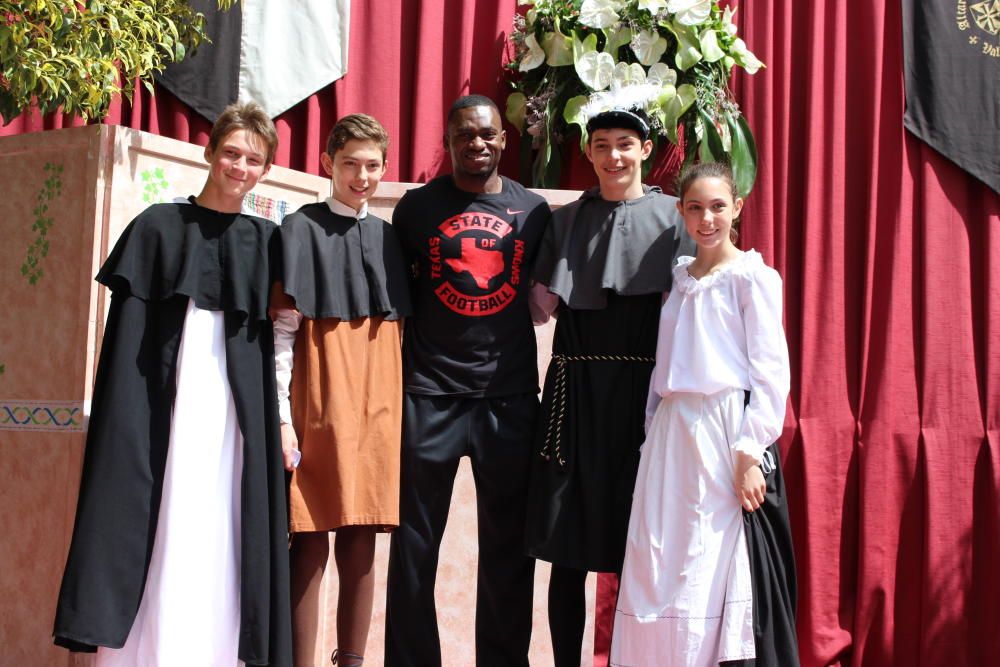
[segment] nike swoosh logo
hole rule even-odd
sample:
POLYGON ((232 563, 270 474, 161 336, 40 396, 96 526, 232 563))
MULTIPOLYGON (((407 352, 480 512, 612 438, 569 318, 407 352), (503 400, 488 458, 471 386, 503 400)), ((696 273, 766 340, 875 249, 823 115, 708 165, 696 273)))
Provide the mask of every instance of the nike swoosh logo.
POLYGON ((523 210, 519 210, 513 211, 507 207, 506 211, 508 215, 514 215, 525 212, 523 210))

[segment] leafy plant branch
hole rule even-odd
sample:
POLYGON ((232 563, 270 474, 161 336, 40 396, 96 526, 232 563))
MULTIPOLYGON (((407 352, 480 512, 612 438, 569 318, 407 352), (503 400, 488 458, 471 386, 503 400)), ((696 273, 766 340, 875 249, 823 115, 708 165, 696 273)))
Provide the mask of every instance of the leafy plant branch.
MULTIPOLYGON (((0 0, 0 115, 6 124, 33 106, 43 113, 59 110, 86 118, 101 118, 106 115, 114 98, 121 94, 130 100, 137 80, 151 90, 153 74, 162 70, 166 64, 182 60, 188 53, 206 40, 204 15, 194 11, 186 0, 0 0)), ((217 0, 220 9, 229 9, 235 0, 217 0)))

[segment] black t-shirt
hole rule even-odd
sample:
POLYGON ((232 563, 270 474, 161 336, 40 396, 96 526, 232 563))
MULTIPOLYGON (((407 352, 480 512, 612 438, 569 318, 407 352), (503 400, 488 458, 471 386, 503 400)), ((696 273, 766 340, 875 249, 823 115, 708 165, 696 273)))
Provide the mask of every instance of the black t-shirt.
POLYGON ((404 195, 393 212, 393 223, 406 259, 413 269, 412 289, 413 315, 406 322, 404 340, 404 371, 406 391, 419 394, 483 397, 538 391, 536 345, 528 304, 529 280, 537 250, 551 213, 545 199, 504 177, 500 194, 471 194, 457 188, 448 174, 404 195))

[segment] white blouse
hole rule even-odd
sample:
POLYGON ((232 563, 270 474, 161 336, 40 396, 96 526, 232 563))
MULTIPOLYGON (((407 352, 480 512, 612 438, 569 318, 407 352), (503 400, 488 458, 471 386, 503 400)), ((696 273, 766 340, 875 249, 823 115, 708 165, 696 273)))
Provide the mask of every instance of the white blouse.
POLYGON ((661 309, 655 365, 647 408, 647 430, 661 398, 673 392, 691 392, 709 395, 728 388, 750 390, 750 401, 745 411, 740 431, 731 448, 751 455, 760 463, 767 446, 777 439, 782 430, 790 381, 788 352, 782 324, 782 283, 778 272, 765 265, 759 252, 750 249, 715 272, 698 280, 687 272, 694 257, 679 257, 674 270, 674 286, 661 309))

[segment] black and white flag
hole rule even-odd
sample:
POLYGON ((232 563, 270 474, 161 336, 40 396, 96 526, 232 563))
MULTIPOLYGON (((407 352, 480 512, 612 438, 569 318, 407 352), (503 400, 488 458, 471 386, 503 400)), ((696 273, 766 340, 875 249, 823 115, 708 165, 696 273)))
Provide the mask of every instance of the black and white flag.
POLYGON ((213 43, 201 45, 194 54, 180 62, 169 65, 156 79, 159 83, 184 102, 213 122, 227 105, 238 100, 259 102, 272 118, 345 75, 347 71, 350 15, 350 0, 241 0, 228 11, 220 12, 216 0, 191 0, 192 7, 206 16, 206 31, 213 43))

